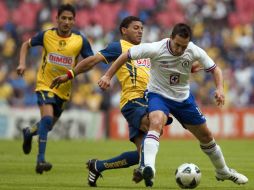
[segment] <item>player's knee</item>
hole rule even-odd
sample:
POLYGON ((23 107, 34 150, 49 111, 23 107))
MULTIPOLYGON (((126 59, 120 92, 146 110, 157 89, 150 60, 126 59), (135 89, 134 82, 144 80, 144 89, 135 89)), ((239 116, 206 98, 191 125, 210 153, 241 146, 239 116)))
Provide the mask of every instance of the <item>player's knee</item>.
POLYGON ((203 134, 200 138, 199 141, 202 143, 208 143, 212 141, 213 139, 213 137, 211 133, 205 133, 207 134, 203 134))
POLYGON ((49 116, 45 116, 40 120, 46 125, 43 125, 47 127, 45 128, 49 131, 51 131, 53 127, 53 121, 54 123, 53 118, 54 117, 49 116))
POLYGON ((163 120, 161 119, 152 119, 154 120, 150 120, 150 125, 149 130, 154 130, 160 132, 161 132, 161 130, 164 125, 163 120))

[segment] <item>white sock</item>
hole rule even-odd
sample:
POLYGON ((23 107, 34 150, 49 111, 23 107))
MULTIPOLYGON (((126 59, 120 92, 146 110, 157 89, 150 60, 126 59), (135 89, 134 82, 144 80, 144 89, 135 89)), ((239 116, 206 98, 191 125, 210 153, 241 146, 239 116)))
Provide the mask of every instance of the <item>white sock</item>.
POLYGON ((220 145, 217 145, 214 139, 212 141, 206 144, 200 144, 200 146, 203 152, 207 154, 215 168, 217 172, 228 172, 228 168, 225 162, 225 160, 222 152, 219 146, 220 145))
POLYGON ((144 165, 146 166, 150 166, 153 170, 155 174, 155 161, 156 157, 159 147, 159 139, 160 133, 159 133, 155 131, 148 131, 147 135, 144 141, 144 165))

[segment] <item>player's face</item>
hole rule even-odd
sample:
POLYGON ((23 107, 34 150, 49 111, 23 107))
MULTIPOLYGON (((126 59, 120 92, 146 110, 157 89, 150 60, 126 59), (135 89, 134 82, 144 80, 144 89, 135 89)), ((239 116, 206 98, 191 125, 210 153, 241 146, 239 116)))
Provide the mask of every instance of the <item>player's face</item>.
POLYGON ((59 17, 57 17, 58 29, 58 33, 59 31, 60 35, 67 35, 71 33, 71 30, 74 24, 75 20, 73 13, 69 11, 63 11, 59 17))
POLYGON ((121 31, 123 31, 123 36, 125 36, 127 41, 129 41, 131 43, 136 45, 141 43, 143 32, 143 26, 142 22, 138 21, 134 21, 129 24, 128 28, 125 28, 121 31))
POLYGON ((171 38, 170 43, 170 48, 174 56, 181 56, 184 52, 187 47, 190 40, 190 38, 184 38, 178 35, 177 35, 173 38, 171 38))

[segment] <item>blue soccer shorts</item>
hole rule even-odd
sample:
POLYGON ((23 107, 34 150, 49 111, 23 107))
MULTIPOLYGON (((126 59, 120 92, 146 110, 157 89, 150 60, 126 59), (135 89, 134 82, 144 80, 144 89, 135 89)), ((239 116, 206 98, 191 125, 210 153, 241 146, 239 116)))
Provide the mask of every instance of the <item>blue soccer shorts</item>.
POLYGON ((51 92, 47 91, 36 91, 37 99, 37 104, 40 106, 44 104, 51 104, 53 106, 54 112, 54 117, 55 117, 59 118, 61 115, 64 109, 66 101, 62 99, 55 94, 51 92))
POLYGON ((136 98, 138 99, 134 99, 127 102, 121 110, 121 112, 127 121, 128 122, 129 132, 129 138, 133 143, 134 138, 140 134, 144 133, 140 130, 140 126, 142 118, 148 113, 148 104, 145 98, 136 98))
POLYGON ((198 125, 202 124, 206 122, 206 119, 199 109, 192 94, 190 94, 188 98, 182 102, 178 102, 164 97, 159 94, 155 93, 149 92, 148 97, 148 111, 149 113, 157 110, 163 111, 168 116, 170 112, 182 125, 185 124, 194 125, 198 125))

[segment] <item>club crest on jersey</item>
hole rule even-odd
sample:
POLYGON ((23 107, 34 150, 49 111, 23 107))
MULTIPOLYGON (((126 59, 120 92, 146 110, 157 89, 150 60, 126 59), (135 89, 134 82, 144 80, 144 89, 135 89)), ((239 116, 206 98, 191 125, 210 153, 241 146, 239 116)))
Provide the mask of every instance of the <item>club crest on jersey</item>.
POLYGON ((49 53, 51 54, 48 54, 48 62, 55 64, 56 64, 64 66, 71 66, 74 62, 74 61, 73 57, 70 57, 57 54, 53 53, 49 53))
POLYGON ((63 51, 65 46, 66 46, 66 41, 64 40, 60 40, 58 44, 59 46, 58 51, 63 51))
POLYGON ((180 74, 176 73, 174 73, 170 75, 170 85, 175 85, 179 83, 180 81, 180 74))
POLYGON ((139 66, 143 66, 149 68, 151 67, 150 59, 139 59, 137 60, 136 61, 136 66, 141 67, 139 66))

